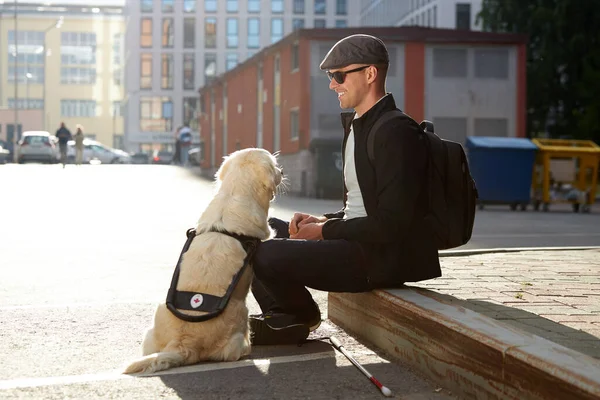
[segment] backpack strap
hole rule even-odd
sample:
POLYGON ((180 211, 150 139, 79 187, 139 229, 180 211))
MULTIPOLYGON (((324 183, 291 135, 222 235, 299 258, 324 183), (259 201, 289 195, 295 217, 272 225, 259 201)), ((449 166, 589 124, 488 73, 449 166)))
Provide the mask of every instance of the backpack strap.
POLYGON ((369 160, 373 165, 375 157, 374 152, 375 133, 387 122, 397 117, 408 117, 403 112, 397 109, 387 111, 381 115, 377 121, 374 124, 370 130, 367 139, 367 151, 369 160))

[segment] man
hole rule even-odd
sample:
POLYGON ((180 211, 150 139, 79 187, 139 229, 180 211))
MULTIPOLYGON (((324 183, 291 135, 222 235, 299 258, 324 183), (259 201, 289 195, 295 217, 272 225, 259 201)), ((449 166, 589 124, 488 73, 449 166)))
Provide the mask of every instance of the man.
POLYGON ((397 109, 392 94, 386 94, 385 83, 389 62, 388 50, 380 39, 367 35, 352 35, 341 40, 333 46, 320 65, 330 79, 329 88, 337 93, 341 108, 356 111, 342 114, 344 133, 343 146, 344 208, 338 212, 319 216, 296 213, 290 223, 273 219, 270 224, 277 232, 277 238, 261 243, 256 252, 253 264, 255 274, 253 293, 264 314, 250 317, 254 344, 281 344, 301 341, 320 324, 320 311, 306 287, 332 292, 363 292, 378 288, 400 287, 404 283, 434 278, 441 275, 437 250, 430 227, 424 220, 427 209, 427 148, 418 130, 405 119, 393 119, 382 126, 375 136, 373 166, 369 160, 367 149, 367 137, 372 126, 386 111, 397 109))
POLYGON ((83 161, 84 141, 83 127, 81 125, 77 125, 76 130, 76 134, 74 135, 75 147, 76 152, 75 161, 76 165, 81 165, 83 161))
POLYGON ((63 168, 65 168, 67 157, 68 142, 72 137, 71 132, 65 127, 65 123, 61 122, 60 128, 56 132, 56 137, 58 138, 59 144, 60 155, 61 163, 63 164, 63 168))
POLYGON ((189 156, 188 152, 190 149, 192 141, 192 131, 186 123, 183 128, 182 127, 179 133, 180 149, 180 158, 182 166, 186 166, 188 163, 189 156))

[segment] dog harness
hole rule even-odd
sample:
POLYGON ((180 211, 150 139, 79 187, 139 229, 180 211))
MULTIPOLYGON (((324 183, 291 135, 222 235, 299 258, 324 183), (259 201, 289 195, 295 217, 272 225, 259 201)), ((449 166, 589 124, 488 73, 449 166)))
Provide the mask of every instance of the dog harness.
POLYGON ((229 301, 230 297, 254 254, 260 239, 254 237, 242 235, 220 230, 212 229, 205 232, 214 232, 227 235, 239 241, 242 245, 247 254, 243 264, 239 271, 235 274, 224 296, 221 297, 209 294, 196 292, 180 291, 176 290, 180 272, 180 268, 184 254, 189 248, 196 234, 196 230, 191 228, 186 231, 187 239, 178 260, 167 295, 166 302, 167 308, 177 317, 188 322, 200 322, 208 320, 220 315, 227 305, 229 301), (207 312, 207 314, 199 315, 187 315, 178 310, 198 311, 207 312))

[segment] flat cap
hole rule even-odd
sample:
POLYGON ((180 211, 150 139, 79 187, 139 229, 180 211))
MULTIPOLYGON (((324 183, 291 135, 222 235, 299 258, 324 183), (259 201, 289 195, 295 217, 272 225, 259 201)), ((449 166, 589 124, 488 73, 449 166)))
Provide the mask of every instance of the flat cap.
POLYGON ((381 39, 370 35, 362 34, 355 34, 342 39, 333 46, 320 64, 320 70, 327 70, 341 68, 353 64, 389 64, 389 56, 385 45, 381 39))

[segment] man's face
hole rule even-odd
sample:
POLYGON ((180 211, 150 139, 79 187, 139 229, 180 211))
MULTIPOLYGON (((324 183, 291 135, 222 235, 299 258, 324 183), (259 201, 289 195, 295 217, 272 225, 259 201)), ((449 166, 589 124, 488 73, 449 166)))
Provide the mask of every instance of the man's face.
POLYGON ((329 70, 328 75, 331 80, 330 83, 329 88, 337 93, 341 109, 353 109, 361 102, 368 88, 365 72, 369 65, 359 64, 352 64, 342 68, 329 70), (344 83, 338 83, 339 79, 344 83), (349 71, 353 72, 345 73, 349 71))

